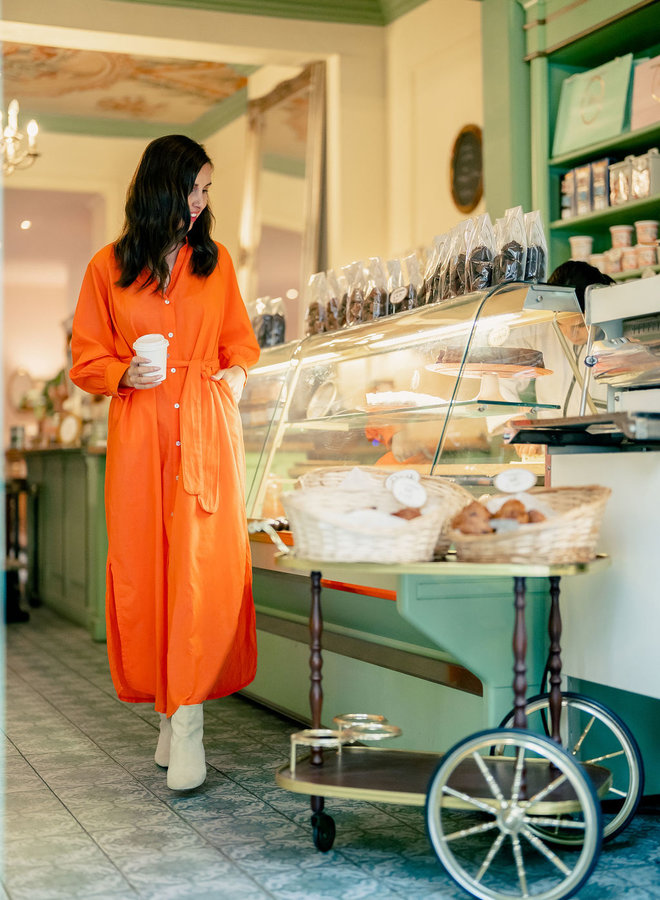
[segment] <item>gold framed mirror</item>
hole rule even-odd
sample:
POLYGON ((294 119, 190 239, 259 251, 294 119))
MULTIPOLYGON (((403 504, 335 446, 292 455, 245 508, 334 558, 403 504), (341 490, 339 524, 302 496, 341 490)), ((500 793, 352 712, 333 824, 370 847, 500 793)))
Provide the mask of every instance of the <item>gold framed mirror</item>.
POLYGON ((281 298, 286 322, 285 341, 303 336, 304 312, 302 304, 304 289, 311 274, 325 268, 324 225, 325 62, 316 62, 309 65, 295 77, 280 83, 266 95, 248 102, 247 158, 240 231, 238 278, 243 297, 248 304, 260 297, 281 298))

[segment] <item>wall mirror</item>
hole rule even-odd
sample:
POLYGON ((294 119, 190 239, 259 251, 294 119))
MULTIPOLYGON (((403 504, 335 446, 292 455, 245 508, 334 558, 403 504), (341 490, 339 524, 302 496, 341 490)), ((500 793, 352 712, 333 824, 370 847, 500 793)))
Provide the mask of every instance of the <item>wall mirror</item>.
POLYGON ((304 311, 301 294, 311 274, 325 268, 324 220, 325 63, 310 64, 297 76, 279 84, 266 95, 248 102, 248 126, 246 172, 242 209, 238 269, 239 284, 248 306, 258 298, 281 298, 286 325, 285 340, 291 340, 303 336, 304 311))

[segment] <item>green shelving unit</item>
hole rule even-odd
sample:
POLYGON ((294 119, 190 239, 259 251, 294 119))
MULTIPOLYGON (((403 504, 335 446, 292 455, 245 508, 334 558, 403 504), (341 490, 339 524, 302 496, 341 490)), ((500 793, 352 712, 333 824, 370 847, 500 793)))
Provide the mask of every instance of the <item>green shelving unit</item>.
POLYGON ((547 0, 529 7, 526 25, 526 33, 531 95, 532 206, 541 209, 547 229, 551 269, 570 258, 569 236, 577 234, 591 234, 594 238, 594 252, 602 252, 611 246, 609 226, 649 218, 660 218, 660 195, 568 219, 560 219, 560 188, 563 175, 576 166, 603 158, 622 161, 627 155, 642 153, 660 144, 660 122, 634 131, 627 130, 611 138, 553 157, 551 151, 562 83, 568 77, 578 72, 586 71, 632 51, 636 60, 660 55, 660 2, 653 0, 643 3, 622 0, 577 4, 564 0, 547 0), (542 19, 540 5, 545 9, 547 20, 542 19))

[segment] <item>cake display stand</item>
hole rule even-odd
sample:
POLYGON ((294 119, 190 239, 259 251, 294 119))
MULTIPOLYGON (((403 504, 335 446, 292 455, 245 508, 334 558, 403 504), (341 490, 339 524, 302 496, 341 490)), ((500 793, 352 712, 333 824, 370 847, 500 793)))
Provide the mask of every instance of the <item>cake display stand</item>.
POLYGON ((502 403, 508 402, 501 394, 499 383, 500 379, 526 378, 531 379, 552 374, 552 370, 539 367, 512 364, 484 363, 467 363, 462 365, 439 363, 426 365, 426 369, 439 374, 467 379, 480 379, 479 391, 471 401, 489 403, 489 402, 502 403))

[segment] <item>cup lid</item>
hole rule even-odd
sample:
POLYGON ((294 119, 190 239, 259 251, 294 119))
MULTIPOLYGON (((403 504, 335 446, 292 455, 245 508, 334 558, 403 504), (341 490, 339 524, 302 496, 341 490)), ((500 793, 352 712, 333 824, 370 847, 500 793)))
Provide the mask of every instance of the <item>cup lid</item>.
POLYGON ((169 345, 169 341, 161 334, 145 334, 136 339, 133 345, 134 347, 137 345, 144 347, 162 345, 162 344, 169 345))
POLYGON ((615 231, 632 231, 633 226, 628 224, 620 224, 618 225, 614 225, 610 226, 610 231, 614 232, 615 231))

